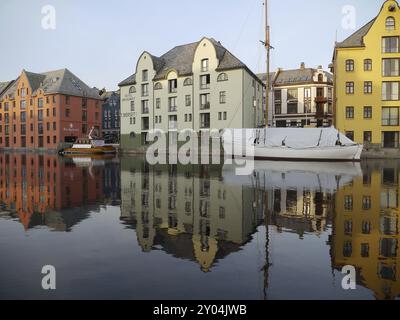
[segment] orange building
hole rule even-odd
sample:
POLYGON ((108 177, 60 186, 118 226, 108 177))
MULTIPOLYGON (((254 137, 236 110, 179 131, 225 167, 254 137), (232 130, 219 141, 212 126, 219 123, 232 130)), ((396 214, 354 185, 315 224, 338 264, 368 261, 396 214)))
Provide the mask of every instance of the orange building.
POLYGON ((42 73, 33 73, 23 70, 20 76, 15 81, 0 83, 0 148, 19 149, 57 149, 61 143, 72 142, 81 137, 86 137, 92 126, 101 132, 101 98, 97 89, 88 86, 67 69, 60 70, 42 73))

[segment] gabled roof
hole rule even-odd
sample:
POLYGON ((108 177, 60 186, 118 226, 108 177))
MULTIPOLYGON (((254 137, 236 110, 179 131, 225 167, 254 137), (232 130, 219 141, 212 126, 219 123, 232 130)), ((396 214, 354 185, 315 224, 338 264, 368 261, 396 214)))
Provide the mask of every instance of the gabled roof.
MULTIPOLYGON (((61 94, 99 99, 101 98, 97 89, 91 88, 71 72, 67 69, 63 69, 41 73, 34 73, 23 70, 22 74, 25 74, 32 90, 32 95, 36 95, 38 90, 43 90, 44 94, 61 94)), ((0 93, 0 97, 6 95, 14 97, 20 77, 9 88, 2 93, 0 93)))
POLYGON ((374 19, 369 22, 361 28, 351 35, 348 38, 341 42, 337 42, 336 45, 337 48, 346 48, 359 47, 363 47, 364 45, 363 39, 367 34, 372 26, 376 19, 375 17, 374 19))
POLYGON ((15 81, 13 80, 14 81, 0 82, 0 95, 15 81))
MULTIPOLYGON (((156 57, 151 55, 156 73, 154 80, 157 81, 165 78, 171 69, 176 70, 179 76, 187 76, 192 74, 193 72, 192 68, 195 52, 198 45, 201 41, 195 42, 183 45, 177 46, 170 50, 160 57, 156 57)), ((206 38, 212 42, 215 48, 217 57, 219 61, 219 64, 216 70, 220 71, 244 68, 256 78, 256 76, 248 69, 246 65, 237 58, 224 47, 223 47, 221 43, 212 38, 206 38)), ((136 75, 134 74, 121 82, 118 86, 122 86, 135 84, 136 80, 136 75)))

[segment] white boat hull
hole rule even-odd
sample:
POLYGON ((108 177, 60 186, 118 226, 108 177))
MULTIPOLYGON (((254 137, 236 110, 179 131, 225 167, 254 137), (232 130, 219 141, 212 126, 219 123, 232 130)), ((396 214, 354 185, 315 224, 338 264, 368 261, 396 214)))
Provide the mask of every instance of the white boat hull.
POLYGON ((257 145, 251 144, 244 146, 227 142, 224 142, 224 148, 227 155, 234 157, 243 157, 252 158, 258 160, 283 160, 318 161, 360 161, 363 148, 363 146, 358 144, 347 146, 341 146, 325 147, 321 148, 317 147, 311 148, 290 148, 285 146, 279 147, 270 147, 262 145, 257 145))

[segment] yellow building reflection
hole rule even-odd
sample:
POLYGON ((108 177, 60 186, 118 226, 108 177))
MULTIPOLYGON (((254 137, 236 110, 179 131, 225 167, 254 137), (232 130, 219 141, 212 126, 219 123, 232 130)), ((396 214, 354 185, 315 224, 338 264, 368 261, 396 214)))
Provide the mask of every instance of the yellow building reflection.
POLYGON ((255 192, 249 187, 226 185, 221 174, 221 167, 215 166, 149 166, 145 162, 128 159, 122 159, 121 184, 121 219, 135 228, 139 244, 144 251, 150 251, 157 247, 161 246, 163 250, 179 258, 197 261, 202 271, 208 272, 216 261, 240 249, 250 238, 256 227, 262 223, 264 217, 260 206, 255 204, 255 192))
POLYGON ((399 241, 399 162, 393 161, 378 162, 370 161, 363 168, 364 176, 355 179, 352 185, 342 188, 336 195, 336 212, 334 217, 332 241, 332 255, 333 267, 340 269, 345 265, 354 265, 358 271, 358 283, 372 290, 377 299, 392 299, 400 295, 400 278, 397 270, 400 262, 399 241))

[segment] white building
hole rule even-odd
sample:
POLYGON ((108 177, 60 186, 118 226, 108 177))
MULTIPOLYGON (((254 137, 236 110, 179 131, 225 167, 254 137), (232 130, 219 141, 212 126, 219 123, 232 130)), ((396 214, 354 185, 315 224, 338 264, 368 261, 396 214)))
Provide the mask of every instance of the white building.
MULTIPOLYGON (((315 127, 330 126, 333 122, 333 77, 331 73, 323 70, 321 66, 317 68, 308 68, 302 63, 299 69, 289 70, 279 69, 270 75, 271 79, 272 92, 270 94, 268 113, 268 125, 276 127, 303 127, 308 126, 315 127)), ((259 76, 265 83, 265 73, 259 76)))
POLYGON ((213 39, 204 38, 198 42, 176 47, 159 57, 154 56, 147 52, 143 53, 138 60, 134 74, 120 83, 121 93, 121 145, 124 150, 135 150, 146 144, 146 135, 150 129, 161 129, 166 132, 174 130, 192 129, 196 131, 207 129, 237 128, 254 127, 263 124, 262 102, 263 86, 262 81, 243 63, 234 56, 218 42, 213 39))

